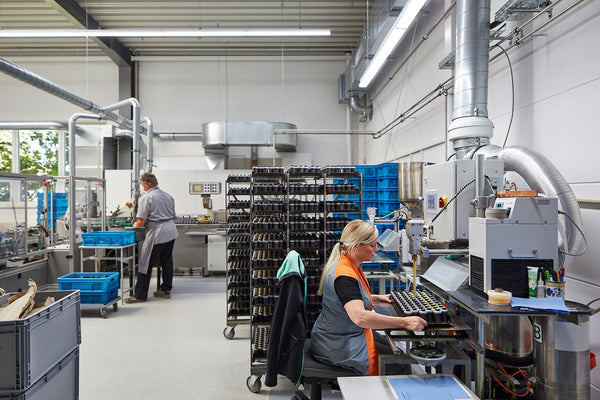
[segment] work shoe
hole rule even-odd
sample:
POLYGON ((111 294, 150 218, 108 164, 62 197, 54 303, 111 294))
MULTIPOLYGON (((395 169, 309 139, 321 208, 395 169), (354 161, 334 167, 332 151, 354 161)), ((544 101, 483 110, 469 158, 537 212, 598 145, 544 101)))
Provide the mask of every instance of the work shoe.
POLYGON ((168 299, 172 296, 170 296, 170 292, 161 290, 159 290, 155 292, 154 291, 153 296, 157 298, 163 298, 168 299))
POLYGON ((124 300, 125 303, 130 304, 146 302, 148 300, 144 299, 140 299, 135 297, 129 297, 124 300))

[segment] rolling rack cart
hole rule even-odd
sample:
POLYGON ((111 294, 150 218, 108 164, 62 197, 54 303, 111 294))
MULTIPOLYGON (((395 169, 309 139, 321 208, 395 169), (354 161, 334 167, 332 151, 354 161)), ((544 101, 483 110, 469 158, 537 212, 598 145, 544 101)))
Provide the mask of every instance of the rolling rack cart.
POLYGON ((323 263, 323 247, 324 243, 323 230, 324 190, 325 190, 323 173, 321 167, 301 166, 293 166, 286 172, 287 190, 287 213, 288 229, 287 233, 288 241, 288 251, 295 250, 300 254, 305 267, 307 278, 307 320, 309 332, 311 330, 321 309, 321 299, 317 294, 323 263))
POLYGON ((251 322, 250 375, 246 381, 248 389, 255 394, 260 391, 262 375, 266 373, 266 359, 268 343, 268 332, 278 295, 279 288, 276 274, 286 255, 287 244, 286 239, 287 226, 286 221, 286 190, 284 170, 280 167, 253 167, 250 183, 250 243, 249 247, 250 257, 250 292, 251 322))
POLYGON ((348 221, 359 216, 360 205, 347 200, 348 195, 361 196, 361 174, 355 171, 354 167, 340 166, 322 168, 318 167, 293 166, 283 175, 283 169, 254 168, 251 182, 251 273, 252 325, 251 358, 251 374, 247 380, 248 389, 255 393, 260 392, 262 375, 266 372, 266 357, 268 346, 268 331, 272 312, 277 301, 279 288, 276 273, 289 250, 296 250, 301 256, 307 272, 307 319, 309 333, 320 312, 322 300, 317 293, 322 270, 328 254, 338 240, 344 227, 348 221))
POLYGON ((226 197, 227 231, 226 244, 227 248, 226 291, 226 328, 222 331, 225 338, 231 340, 235 335, 235 326, 240 325, 250 324, 250 258, 249 254, 250 238, 250 175, 229 175, 226 182, 226 197))

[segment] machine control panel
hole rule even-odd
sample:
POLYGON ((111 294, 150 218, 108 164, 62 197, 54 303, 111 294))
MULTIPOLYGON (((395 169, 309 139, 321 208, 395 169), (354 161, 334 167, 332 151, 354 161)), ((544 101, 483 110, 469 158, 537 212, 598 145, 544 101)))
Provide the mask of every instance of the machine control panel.
POLYGON ((189 185, 189 193, 193 195, 212 194, 221 194, 221 182, 190 182, 189 185))

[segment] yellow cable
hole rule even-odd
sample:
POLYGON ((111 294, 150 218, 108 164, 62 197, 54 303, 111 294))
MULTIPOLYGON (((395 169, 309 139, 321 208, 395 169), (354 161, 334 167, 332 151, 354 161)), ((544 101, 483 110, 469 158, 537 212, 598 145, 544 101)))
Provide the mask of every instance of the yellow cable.
POLYGON ((413 256, 413 293, 415 300, 416 298, 416 256, 413 256))

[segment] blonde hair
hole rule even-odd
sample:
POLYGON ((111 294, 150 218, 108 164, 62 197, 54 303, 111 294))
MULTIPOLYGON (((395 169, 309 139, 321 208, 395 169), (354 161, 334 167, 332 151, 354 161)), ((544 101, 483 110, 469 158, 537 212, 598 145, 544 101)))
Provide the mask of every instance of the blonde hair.
POLYGON ((333 265, 339 260, 340 256, 350 253, 358 244, 368 244, 378 239, 378 232, 374 225, 373 225, 367 221, 357 220, 351 220, 345 227, 343 231, 339 242, 335 245, 323 270, 319 287, 318 294, 322 294, 324 285, 325 278, 333 265))

